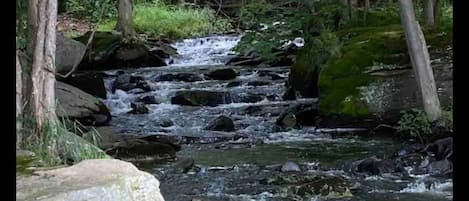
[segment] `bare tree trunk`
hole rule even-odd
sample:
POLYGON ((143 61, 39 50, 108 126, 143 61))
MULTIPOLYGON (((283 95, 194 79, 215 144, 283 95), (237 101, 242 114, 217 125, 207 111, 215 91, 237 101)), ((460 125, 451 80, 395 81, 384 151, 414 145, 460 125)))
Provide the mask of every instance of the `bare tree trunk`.
POLYGON ((22 113, 23 102, 22 99, 22 69, 19 57, 17 51, 16 56, 16 122, 16 149, 19 149, 21 145, 22 137, 21 133, 22 131, 22 119, 21 121, 22 113))
POLYGON ((352 18, 352 4, 351 0, 347 0, 348 12, 348 16, 350 21, 352 18))
POLYGON ((421 92, 424 110, 432 121, 438 120, 441 116, 441 110, 432 69, 430 64, 430 60, 428 51, 424 37, 421 28, 416 20, 412 2, 411 0, 399 0, 401 20, 403 24, 409 53, 417 82, 421 92))
POLYGON ((132 38, 136 33, 134 29, 133 20, 133 0, 118 0, 118 20, 116 26, 116 30, 122 33, 122 35, 126 38, 132 38))
POLYGON ((435 25, 434 5, 434 0, 424 0, 424 9, 425 21, 426 25, 431 27, 435 25))
POLYGON ((32 61, 31 76, 32 86, 31 105, 34 115, 35 122, 38 129, 38 135, 41 136, 45 125, 55 120, 56 119, 55 108, 55 63, 56 41, 57 4, 57 0, 32 0, 30 6, 31 7, 36 7, 35 16, 30 16, 33 18, 29 21, 37 21, 37 30, 35 33, 34 42, 34 46, 32 54, 32 61))
POLYGON ((433 8, 434 21, 435 25, 438 24, 439 16, 440 13, 439 0, 433 0, 433 4, 434 10, 433 8))

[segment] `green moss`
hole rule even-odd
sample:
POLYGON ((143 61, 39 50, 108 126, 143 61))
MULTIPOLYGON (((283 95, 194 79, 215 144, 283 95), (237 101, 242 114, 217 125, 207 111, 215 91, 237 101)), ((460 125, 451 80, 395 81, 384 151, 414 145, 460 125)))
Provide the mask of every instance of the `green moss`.
MULTIPOLYGON (((335 33, 343 40, 343 45, 338 56, 329 60, 320 73, 318 82, 320 99, 319 107, 320 111, 326 114, 342 114, 356 116, 367 116, 370 112, 366 105, 362 100, 358 87, 367 85, 376 80, 373 77, 365 72, 376 63, 381 63, 385 65, 405 65, 410 63, 404 33, 400 25, 392 25, 384 27, 377 27, 355 28, 341 31, 335 33)), ((452 38, 452 31, 447 27, 439 27, 441 28, 424 30, 424 33, 430 53, 446 47, 451 44, 452 38)))

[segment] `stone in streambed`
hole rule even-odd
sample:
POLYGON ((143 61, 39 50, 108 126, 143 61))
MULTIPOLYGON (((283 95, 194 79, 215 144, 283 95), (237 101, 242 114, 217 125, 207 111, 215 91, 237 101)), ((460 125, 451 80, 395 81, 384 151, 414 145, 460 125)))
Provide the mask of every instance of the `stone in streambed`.
POLYGON ((232 99, 230 93, 226 92, 217 92, 197 90, 193 90, 191 91, 178 91, 175 96, 171 98, 171 103, 174 104, 182 105, 197 106, 209 106, 213 107, 222 104, 232 103, 232 99))
POLYGON ((286 163, 282 165, 281 170, 283 172, 300 172, 301 170, 299 166, 297 166, 299 165, 293 162, 289 161, 287 162, 286 163))
POLYGON ((233 120, 226 116, 222 115, 213 120, 204 128, 205 130, 222 131, 230 132, 235 131, 233 120))
POLYGON ((215 80, 230 80, 236 78, 237 74, 233 69, 226 68, 228 69, 221 69, 215 70, 207 74, 208 77, 215 80))
POLYGON ((144 105, 146 104, 139 102, 135 102, 137 103, 131 103, 131 106, 132 110, 128 113, 133 114, 145 114, 149 112, 149 109, 144 105))

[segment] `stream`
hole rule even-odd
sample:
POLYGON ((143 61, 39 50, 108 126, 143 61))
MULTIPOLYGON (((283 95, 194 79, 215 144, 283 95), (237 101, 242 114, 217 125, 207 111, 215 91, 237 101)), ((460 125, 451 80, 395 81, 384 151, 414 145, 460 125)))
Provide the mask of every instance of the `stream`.
MULTIPOLYGON (((390 200, 427 201, 452 200, 452 180, 410 173, 406 176, 391 173, 372 176, 356 174, 348 169, 352 162, 372 156, 383 158, 391 155, 401 148, 404 144, 387 139, 359 137, 347 134, 360 130, 360 128, 343 129, 306 127, 284 131, 274 129, 274 125, 280 114, 292 105, 317 103, 317 99, 300 99, 285 102, 282 98, 289 72, 289 67, 270 67, 262 68, 231 66, 224 65, 235 53, 231 51, 241 37, 236 35, 225 35, 183 40, 172 45, 177 49, 180 56, 168 59, 169 66, 153 68, 146 68, 123 70, 127 73, 145 78, 152 90, 145 94, 154 95, 159 104, 149 104, 149 114, 127 114, 131 110, 130 103, 143 94, 122 91, 118 89, 112 94, 112 76, 105 79, 108 97, 104 102, 110 109, 113 116, 110 125, 118 130, 121 135, 132 134, 146 135, 160 134, 184 137, 185 141, 177 155, 177 159, 192 158, 196 167, 185 173, 175 171, 174 160, 135 163, 139 168, 155 175, 160 182, 161 192, 167 201, 250 200, 354 200, 368 201, 377 200, 385 201, 390 200), (233 99, 217 106, 187 106, 171 104, 171 99, 178 91, 199 90, 229 93, 233 99), (339 195, 331 193, 326 195, 298 196, 300 187, 307 179, 316 177, 344 180, 348 185, 349 192, 339 195), (230 117, 234 122, 235 131, 231 132, 203 130, 207 124, 220 115, 230 117), (234 80, 217 80, 205 79, 203 75, 214 70, 230 67, 239 74, 234 80), (161 77, 170 74, 181 74, 203 78, 193 82, 173 80, 162 81, 161 77), (301 172, 283 172, 280 167, 288 161, 298 164, 301 172), (254 96, 254 100, 243 98, 247 96, 254 96)), ((115 75, 118 71, 105 71, 109 75, 115 75)))

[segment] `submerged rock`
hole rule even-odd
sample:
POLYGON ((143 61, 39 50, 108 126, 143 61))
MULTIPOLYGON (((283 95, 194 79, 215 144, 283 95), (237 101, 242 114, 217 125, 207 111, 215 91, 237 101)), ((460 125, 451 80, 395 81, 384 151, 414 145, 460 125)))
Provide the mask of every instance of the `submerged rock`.
POLYGON ((222 115, 213 120, 204 128, 205 130, 222 131, 230 132, 235 131, 233 120, 226 116, 222 115))
POLYGON ((170 74, 165 74, 157 76, 155 79, 155 81, 178 81, 189 82, 193 82, 202 81, 203 79, 203 77, 201 75, 192 73, 179 73, 175 74, 169 73, 170 74))
POLYGON ((190 158, 182 158, 175 162, 177 163, 173 164, 177 171, 181 171, 182 173, 186 173, 193 167, 194 167, 195 162, 194 159, 190 158))
POLYGON ((141 102, 145 104, 159 104, 159 101, 157 101, 156 97, 152 95, 146 95, 139 97, 137 100, 137 102, 141 102))
POLYGON ((232 81, 234 82, 230 82, 225 86, 228 88, 230 88, 240 86, 242 85, 242 81, 232 81))
POLYGON ((106 151, 109 154, 119 158, 132 158, 146 156, 153 157, 157 156, 160 157, 171 158, 175 157, 176 151, 175 147, 168 143, 156 142, 150 142, 142 139, 133 138, 129 139, 124 139, 114 144, 112 148, 106 151))
POLYGON ((164 201, 159 188, 159 182, 152 174, 138 170, 135 166, 130 163, 114 159, 94 159, 83 161, 75 165, 68 167, 45 171, 36 171, 37 176, 20 176, 16 178, 16 200, 21 201, 30 201, 34 200, 49 201, 67 200, 68 201, 80 201, 84 200, 91 201, 102 201, 106 200, 121 201, 164 201))
POLYGON ((149 112, 149 109, 144 105, 146 104, 139 102, 135 102, 137 103, 131 103, 131 106, 132 110, 128 113, 133 114, 145 114, 149 112))

